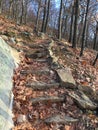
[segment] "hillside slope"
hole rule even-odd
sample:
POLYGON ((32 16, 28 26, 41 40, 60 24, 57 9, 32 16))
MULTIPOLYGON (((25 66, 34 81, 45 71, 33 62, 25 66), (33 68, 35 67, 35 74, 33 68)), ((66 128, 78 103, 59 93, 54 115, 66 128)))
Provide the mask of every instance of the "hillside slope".
POLYGON ((91 65, 95 57, 96 53, 94 50, 85 49, 84 56, 80 58, 79 55, 79 48, 73 50, 68 42, 50 38, 49 36, 42 33, 35 34, 32 28, 24 25, 22 26, 17 25, 13 22, 8 20, 1 16, 0 17, 0 36, 11 46, 19 51, 21 60, 19 67, 15 71, 13 78, 13 91, 14 97, 13 108, 13 112, 14 116, 13 119, 15 127, 14 126, 13 130, 59 130, 63 129, 66 130, 92 130, 98 127, 98 119, 97 115, 98 111, 98 60, 95 67, 91 65))

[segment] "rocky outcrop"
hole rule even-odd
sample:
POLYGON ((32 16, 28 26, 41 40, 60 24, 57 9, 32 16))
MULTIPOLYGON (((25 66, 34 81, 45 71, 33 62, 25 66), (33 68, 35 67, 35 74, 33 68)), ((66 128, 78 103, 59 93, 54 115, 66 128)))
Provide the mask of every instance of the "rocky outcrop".
POLYGON ((52 68, 55 69, 55 70, 57 73, 60 80, 61 85, 62 87, 71 88, 76 88, 76 84, 71 72, 69 68, 67 67, 65 68, 59 65, 58 61, 58 57, 55 56, 52 50, 53 45, 54 47, 54 42, 52 39, 52 43, 51 41, 49 48, 47 49, 49 49, 49 53, 52 59, 53 59, 52 62, 52 68))
POLYGON ((56 57, 52 50, 52 49, 54 46, 54 42, 52 39, 52 43, 51 41, 49 48, 49 53, 52 59, 53 59, 52 62, 52 68, 55 69, 56 73, 57 72, 60 82, 60 86, 63 87, 67 88, 68 89, 75 89, 75 91, 71 92, 69 92, 69 96, 73 98, 76 103, 81 109, 92 110, 96 110, 98 106, 97 105, 94 101, 93 99, 97 100, 95 99, 97 99, 95 95, 93 90, 90 87, 86 86, 77 86, 70 70, 68 67, 65 68, 60 65, 59 65, 58 61, 58 57, 56 57))
POLYGON ((12 103, 13 95, 11 90, 13 86, 12 80, 13 72, 14 69, 19 61, 19 55, 17 51, 13 49, 8 45, 5 42, 1 37, 0 39, 0 130, 9 130, 11 129, 13 125, 12 118, 12 111, 11 113, 12 103))

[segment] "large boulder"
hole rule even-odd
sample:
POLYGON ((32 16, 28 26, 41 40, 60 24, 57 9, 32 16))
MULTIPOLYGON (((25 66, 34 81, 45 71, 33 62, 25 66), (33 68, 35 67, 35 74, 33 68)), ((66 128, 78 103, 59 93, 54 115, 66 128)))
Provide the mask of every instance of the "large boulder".
POLYGON ((12 81, 13 71, 16 66, 14 65, 18 63, 17 62, 13 57, 17 54, 18 56, 18 53, 12 49, 11 48, 10 46, 6 44, 2 38, 0 38, 0 130, 9 130, 11 129, 13 125, 12 118, 12 111, 11 113, 12 103, 13 95, 11 90, 12 90, 13 85, 12 81))
POLYGON ((60 68, 56 70, 57 73, 59 77, 61 84, 62 87, 71 88, 76 88, 76 84, 71 72, 69 68, 60 68))

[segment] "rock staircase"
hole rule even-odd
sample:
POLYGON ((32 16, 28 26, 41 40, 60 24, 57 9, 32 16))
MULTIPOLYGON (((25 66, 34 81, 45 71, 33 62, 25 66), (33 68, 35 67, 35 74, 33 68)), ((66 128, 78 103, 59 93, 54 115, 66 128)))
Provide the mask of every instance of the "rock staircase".
MULTIPOLYGON (((79 118, 81 114, 79 115, 76 114, 81 112, 81 111, 75 104, 73 100, 77 101, 78 94, 73 93, 73 91, 77 89, 76 84, 74 80, 70 71, 66 68, 61 67, 57 62, 57 60, 53 54, 51 50, 51 49, 53 45, 53 41, 49 40, 46 43, 43 39, 43 42, 39 43, 31 44, 24 45, 28 47, 29 48, 23 51, 24 59, 21 63, 20 66, 21 67, 17 70, 16 77, 14 77, 14 87, 13 92, 15 97, 14 98, 14 111, 15 117, 14 122, 16 127, 17 126, 25 122, 30 122, 31 124, 32 130, 33 130, 34 127, 36 130, 48 130, 66 129, 66 124, 72 125, 72 127, 77 129, 76 127, 79 122, 79 118), (70 107, 72 106, 77 110, 72 110, 74 109, 70 107), (78 115, 76 117, 73 115, 78 115), (25 115, 25 120, 24 118, 25 115)), ((85 104, 87 104, 87 108, 96 109, 96 105, 91 102, 90 99, 87 99, 84 94, 81 99, 81 95, 78 103, 80 106, 84 103, 83 109, 85 108, 85 104), (82 99, 85 97, 85 101, 82 99)), ((82 122, 82 117, 81 120, 82 122)))

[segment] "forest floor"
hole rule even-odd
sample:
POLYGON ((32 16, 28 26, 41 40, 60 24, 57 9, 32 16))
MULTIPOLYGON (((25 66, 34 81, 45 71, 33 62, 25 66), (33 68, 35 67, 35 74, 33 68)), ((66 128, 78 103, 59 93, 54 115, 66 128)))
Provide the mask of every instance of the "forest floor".
POLYGON ((56 39, 52 39, 47 35, 40 33, 38 35, 34 34, 31 28, 27 26, 20 26, 0 16, 0 36, 12 47, 18 50, 20 54, 21 61, 17 69, 15 70, 13 78, 13 92, 14 96, 13 109, 13 116, 14 126, 13 130, 98 130, 98 60, 95 66, 92 66, 92 64, 97 52, 89 49, 85 49, 83 57, 79 57, 80 48, 72 49, 70 44, 64 40, 60 41, 56 39), (51 43, 54 43, 49 51, 51 43), (70 85, 69 81, 71 83, 71 87, 70 85), (63 72, 60 71, 63 70, 63 72))

